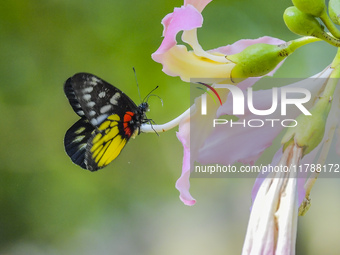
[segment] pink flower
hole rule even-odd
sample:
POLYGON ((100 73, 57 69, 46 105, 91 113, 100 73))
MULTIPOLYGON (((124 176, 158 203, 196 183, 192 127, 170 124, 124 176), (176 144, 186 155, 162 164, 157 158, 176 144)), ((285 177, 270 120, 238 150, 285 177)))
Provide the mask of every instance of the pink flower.
POLYGON ((280 44, 284 42, 275 38, 265 37, 255 40, 242 40, 232 45, 222 47, 208 51, 204 51, 200 45, 197 38, 197 28, 201 27, 203 23, 203 18, 201 14, 204 8, 211 0, 196 1, 192 0, 190 1, 185 1, 183 6, 179 8, 175 8, 173 13, 168 14, 163 18, 162 23, 164 27, 163 34, 164 38, 159 48, 152 55, 153 60, 163 65, 163 72, 171 76, 179 76, 184 81, 188 82, 194 78, 209 78, 213 82, 230 81, 230 73, 235 64, 224 58, 226 54, 230 55, 240 52, 249 46, 256 43, 280 44), (177 43, 176 35, 183 30, 182 41, 190 45, 193 50, 189 52, 186 46, 177 43))
MULTIPOLYGON (((270 173, 264 180, 258 191, 252 210, 250 217, 245 241, 242 253, 243 255, 254 254, 266 254, 270 255, 279 254, 295 254, 295 245, 297 229, 298 208, 297 197, 297 182, 296 173, 292 172, 286 173, 282 172, 270 173)), ((297 165, 302 157, 302 149, 292 145, 285 150, 285 153, 280 155, 280 161, 274 165, 288 166, 291 164, 297 165)))
MULTIPOLYGON (((302 106, 318 114, 310 118, 301 113, 301 108, 287 109, 287 116, 278 111, 262 115, 248 109, 243 113, 234 114, 235 107, 233 101, 235 96, 231 91, 240 90, 240 95, 245 95, 245 103, 248 97, 253 100, 253 109, 269 110, 273 105, 273 93, 277 88, 252 92, 251 88, 262 77, 254 77, 243 80, 237 84, 234 80, 239 77, 245 78, 262 74, 272 75, 282 63, 278 63, 297 48, 319 39, 311 37, 301 38, 284 44, 281 40, 269 37, 264 37, 254 40, 241 40, 233 44, 206 51, 200 45, 197 38, 197 29, 203 25, 202 11, 211 0, 199 1, 187 0, 181 8, 175 8, 173 13, 168 14, 162 21, 164 27, 162 44, 151 57, 157 62, 161 63, 166 74, 179 77, 186 82, 210 83, 224 103, 222 106, 215 104, 214 99, 204 94, 196 99, 191 108, 174 120, 166 124, 152 127, 152 130, 166 130, 179 124, 178 138, 183 145, 184 151, 182 173, 176 184, 182 202, 187 205, 194 205, 196 201, 190 193, 190 175, 195 162, 205 165, 211 164, 232 165, 238 162, 245 164, 253 165, 272 144, 274 140, 286 127, 281 120, 290 120, 286 125, 295 120, 302 120, 302 124, 297 128, 287 128, 288 132, 283 141, 284 146, 277 151, 272 161, 271 166, 287 166, 313 162, 317 154, 320 154, 318 162, 324 163, 335 130, 339 123, 338 118, 340 111, 339 97, 340 89, 334 93, 336 83, 330 82, 328 78, 338 78, 340 70, 337 58, 331 66, 315 76, 283 87, 287 91, 292 88, 310 92, 311 96, 302 106), (239 125, 216 125, 216 119, 225 117, 225 115, 231 116, 235 119, 221 119, 223 124, 233 121, 239 125), (255 128, 248 123, 255 120, 264 124, 259 128, 255 128), (176 35, 183 30, 182 38, 183 45, 176 40, 176 35), (226 84, 238 85, 235 87, 225 88, 226 84), (336 106, 331 107, 332 101, 336 102, 336 106), (193 49, 187 50, 186 43, 193 49), (231 80, 231 70, 234 76, 231 80), (251 91, 248 95, 245 90, 251 91)), ((255 182, 252 194, 253 204, 242 254, 295 254, 295 246, 298 214, 302 215, 309 209, 309 193, 317 174, 308 176, 292 172, 279 172, 260 174, 255 182)), ((141 132, 150 131, 150 127, 142 125, 141 132)), ((276 105, 284 105, 279 99, 276 105)))
MULTIPOLYGON (((164 39, 156 52, 152 54, 152 58, 163 65, 163 71, 167 74, 173 76, 179 76, 184 81, 188 82, 192 79, 208 78, 211 83, 217 82, 220 83, 226 82, 230 83, 230 73, 235 64, 226 59, 224 55, 230 55, 238 53, 251 45, 259 43, 265 43, 275 45, 283 44, 283 41, 275 38, 265 37, 253 40, 241 40, 233 44, 206 51, 204 51, 198 42, 196 30, 202 26, 203 20, 201 13, 205 6, 212 0, 198 1, 190 0, 192 1, 185 1, 183 6, 179 8, 175 8, 173 13, 166 15, 162 22, 164 28, 163 35, 164 39), (192 47, 193 51, 188 51, 185 45, 177 44, 176 35, 183 30, 182 40, 187 43, 192 47)), ((212 129, 206 120, 202 121, 202 117, 199 113, 200 98, 198 98, 196 103, 191 108, 191 115, 181 121, 177 137, 182 142, 184 149, 184 155, 182 173, 176 184, 176 188, 180 191, 180 198, 184 204, 189 205, 195 204, 195 199, 190 195, 189 190, 190 185, 189 181, 190 173, 193 164, 193 160, 198 159, 199 151, 202 148, 205 141, 211 134, 212 129), (190 125, 195 127, 196 132, 190 133, 190 125), (192 139, 190 140, 190 134, 192 139)), ((208 116, 214 116, 219 107, 209 101, 209 112, 208 116)), ((241 88, 251 86, 257 79, 255 78, 238 84, 241 88)), ((226 90, 216 89, 224 102, 228 94, 226 90)), ((204 150, 199 153, 203 153, 199 158, 204 158, 204 150)), ((276 69, 267 75, 273 74, 279 66, 276 69)))

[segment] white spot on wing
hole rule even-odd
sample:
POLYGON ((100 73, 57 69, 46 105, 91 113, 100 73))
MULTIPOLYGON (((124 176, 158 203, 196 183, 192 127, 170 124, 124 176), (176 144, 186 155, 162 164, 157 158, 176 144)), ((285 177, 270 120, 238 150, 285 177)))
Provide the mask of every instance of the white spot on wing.
POLYGON ((85 128, 84 127, 80 127, 79 129, 75 131, 75 134, 79 134, 85 130, 85 128))
POLYGON ((95 125, 93 126, 97 125, 98 122, 96 118, 92 119, 90 120, 92 121, 90 121, 92 125, 95 125))
POLYGON ((83 89, 84 94, 85 93, 89 93, 93 91, 93 87, 87 87, 83 89))
POLYGON ((96 86, 99 82, 100 84, 101 80, 95 77, 92 77, 92 79, 89 83, 91 84, 89 85, 96 86))
POLYGON ((91 119, 91 121, 90 121, 93 126, 94 124, 94 126, 100 123, 105 120, 108 116, 107 114, 102 114, 104 115, 101 115, 96 118, 91 119))
POLYGON ((99 123, 100 123, 105 120, 108 116, 107 114, 104 114, 97 117, 98 124, 99 123))
POLYGON ((111 97, 110 102, 112 105, 117 105, 118 102, 116 101, 120 98, 120 94, 121 93, 117 92, 111 97))
POLYGON ((89 107, 93 107, 95 104, 95 102, 91 101, 87 103, 88 108, 89 107))
POLYGON ((98 95, 100 98, 104 98, 106 94, 106 93, 107 92, 103 91, 98 94, 98 95))
POLYGON ((82 136, 78 136, 71 142, 74 143, 78 143, 82 141, 85 137, 84 135, 82 136))
POLYGON ((81 144, 78 148, 78 150, 84 150, 86 148, 87 144, 85 143, 83 144, 81 144))
POLYGON ((78 113, 76 114, 83 116, 84 114, 85 113, 81 110, 76 112, 78 113))
POLYGON ((83 99, 87 101, 91 99, 91 95, 89 94, 85 94, 84 96, 83 94, 83 99))
POLYGON ((100 112, 103 113, 104 113, 110 110, 112 106, 113 105, 106 105, 102 107, 101 106, 100 112))
POLYGON ((96 114, 96 112, 92 110, 89 112, 90 117, 91 116, 97 115, 96 114))

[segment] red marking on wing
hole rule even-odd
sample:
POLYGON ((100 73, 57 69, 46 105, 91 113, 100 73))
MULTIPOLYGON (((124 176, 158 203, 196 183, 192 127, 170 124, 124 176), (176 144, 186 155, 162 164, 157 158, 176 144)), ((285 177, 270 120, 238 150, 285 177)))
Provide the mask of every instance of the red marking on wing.
POLYGON ((123 124, 125 133, 128 137, 132 136, 132 131, 130 127, 129 126, 129 122, 133 119, 131 118, 135 115, 134 114, 133 112, 126 112, 124 116, 124 120, 123 124))

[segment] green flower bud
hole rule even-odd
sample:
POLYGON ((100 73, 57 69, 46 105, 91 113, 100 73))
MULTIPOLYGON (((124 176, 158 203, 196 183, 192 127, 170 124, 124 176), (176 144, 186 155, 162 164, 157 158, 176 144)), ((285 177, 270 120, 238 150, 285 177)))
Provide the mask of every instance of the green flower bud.
POLYGON ((297 126, 288 128, 286 133, 282 139, 281 143, 284 144, 284 149, 293 141, 300 147, 304 149, 304 153, 305 155, 312 151, 317 145, 321 142, 324 135, 326 122, 331 106, 331 102, 323 98, 324 100, 320 99, 318 103, 310 110, 311 115, 301 115, 296 119, 297 123, 297 126))
POLYGON ((283 60, 288 56, 291 52, 286 49, 287 44, 278 45, 274 45, 259 43, 260 44, 255 44, 248 47, 241 52, 233 55, 226 56, 226 58, 236 64, 231 73, 231 78, 241 78, 256 77, 264 75, 271 71, 283 60))
POLYGON ((312 36, 319 37, 321 33, 322 34, 324 33, 323 28, 319 22, 311 15, 300 11, 300 10, 293 6, 291 6, 286 9, 284 13, 284 20, 288 28, 293 32, 299 35, 306 36, 312 36))
POLYGON ((330 17, 335 24, 340 25, 340 1, 338 0, 330 0, 329 3, 328 10, 329 8, 329 13, 330 17))
POLYGON ((326 9, 325 1, 323 0, 292 0, 293 4, 302 12, 309 14, 310 14, 316 17, 320 17, 321 15, 326 9))

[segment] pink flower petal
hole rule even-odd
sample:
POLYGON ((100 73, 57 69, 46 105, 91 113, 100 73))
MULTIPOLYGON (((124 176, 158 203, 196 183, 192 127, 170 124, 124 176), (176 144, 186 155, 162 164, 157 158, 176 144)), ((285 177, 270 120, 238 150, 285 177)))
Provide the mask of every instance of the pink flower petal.
POLYGON ((184 0, 184 6, 191 5, 195 7, 199 12, 202 12, 206 5, 208 4, 213 0, 184 0))
MULTIPOLYGON (((305 193, 306 193, 304 186, 305 185, 306 177, 304 174, 299 174, 297 182, 298 202, 298 206, 300 206, 303 201, 305 197, 305 193)), ((252 203, 254 203, 257 193, 263 182, 269 173, 269 172, 265 173, 260 173, 256 179, 252 190, 252 203)), ((312 152, 304 157, 301 161, 301 165, 308 163, 310 164, 314 159, 318 150, 319 149, 317 149, 312 152)), ((283 154, 282 151, 282 147, 280 147, 278 151, 275 154, 270 165, 274 166, 278 165, 279 162, 283 154)))
MULTIPOLYGON (((220 125, 214 128, 210 136, 206 140, 204 146, 200 149, 198 161, 203 164, 214 163, 218 163, 228 165, 237 162, 241 162, 247 164, 253 164, 261 155, 265 149, 269 147, 276 136, 280 133, 283 128, 281 125, 273 129, 271 122, 265 122, 265 119, 280 119, 279 113, 271 116, 257 116, 248 111, 246 111, 244 116, 240 116, 240 118, 237 122, 247 122, 251 119, 263 119, 265 125, 260 128, 249 127, 247 124, 244 128, 243 125, 235 125, 231 127, 227 125, 220 125)), ((269 109, 271 105, 272 90, 254 91, 254 98, 261 98, 262 100, 256 104, 256 100, 254 100, 255 107, 258 109, 269 109)), ((232 114, 232 98, 229 93, 228 98, 226 103, 218 109, 216 117, 226 114, 232 114)), ((251 78, 243 81, 250 87, 259 79, 251 78)), ((245 100, 248 98, 245 95, 245 100)))
MULTIPOLYGON (((215 128, 211 135, 206 140, 206 142, 200 152, 197 161, 203 164, 216 163, 227 165, 231 165, 237 162, 240 162, 246 164, 253 164, 262 155, 263 151, 271 145, 274 139, 282 130, 282 126, 278 126, 277 128, 272 128, 270 123, 266 123, 267 125, 260 128, 256 128, 248 126, 244 127, 235 126, 231 127, 226 125, 221 125, 215 128)), ((239 118, 238 122, 242 122, 244 120, 239 118)), ((248 118, 245 121, 247 124, 248 118)))
POLYGON ((195 8, 191 5, 186 5, 188 6, 183 6, 179 8, 175 8, 173 13, 166 15, 162 22, 164 29, 163 34, 164 38, 160 46, 155 53, 152 54, 152 58, 154 59, 154 55, 163 54, 177 44, 176 37, 177 33, 184 30, 189 30, 201 27, 203 22, 203 18, 200 12, 195 8))
MULTIPOLYGON (((252 203, 254 203, 255 199, 259 189, 261 186, 263 182, 269 173, 270 172, 265 172, 267 173, 260 173, 256 179, 252 190, 252 196, 251 194, 252 199, 252 203)), ((275 154, 270 165, 272 166, 276 166, 279 162, 283 154, 282 151, 282 146, 275 154)))
MULTIPOLYGON (((295 119, 301 112, 296 108, 289 110, 287 115, 283 117, 279 110, 268 116, 257 116, 250 112, 246 107, 245 115, 240 116, 237 122, 241 123, 244 121, 248 124, 248 120, 255 119, 263 120, 265 124, 262 128, 256 128, 245 125, 235 125, 231 127, 227 125, 221 125, 217 126, 206 140, 204 146, 200 149, 197 161, 203 164, 218 163, 228 165, 237 162, 252 164, 262 155, 263 151, 269 147, 276 136, 283 130, 283 126, 278 121, 273 128, 271 122, 266 122, 265 119, 295 119)), ((308 88, 312 95, 312 100, 305 104, 305 107, 310 108, 313 102, 313 98, 317 96, 319 90, 324 83, 325 79, 313 79, 309 78, 286 86, 287 87, 293 87, 308 88)), ((272 102, 272 90, 261 90, 253 92, 254 106, 257 109, 270 109, 272 102)), ((218 109, 217 113, 217 117, 227 114, 232 114, 232 96, 230 95, 225 104, 218 109)), ((256 77, 246 81, 247 86, 251 86, 251 80, 256 81, 256 77)), ((327 75, 331 70, 328 69, 322 74, 327 75)), ((246 102, 247 99, 247 93, 244 93, 246 102)), ((280 97, 277 104, 280 105, 280 97)))
MULTIPOLYGON (((179 131, 176 135, 182 144, 184 149, 184 155, 183 160, 182 173, 176 184, 176 188, 180 191, 180 199, 187 205, 192 205, 196 202, 192 197, 189 192, 190 184, 189 180, 190 176, 190 170, 193 169, 193 163, 197 156, 198 150, 203 144, 205 140, 201 138, 207 137, 211 131, 212 127, 209 123, 211 123, 211 119, 219 106, 214 103, 212 98, 207 98, 207 103, 212 106, 208 109, 209 114, 206 116, 202 116, 200 107, 201 103, 201 98, 196 98, 194 107, 193 105, 191 109, 190 117, 182 120, 179 126, 179 131)), ((218 92, 222 99, 225 100, 227 92, 224 90, 218 92)))
POLYGON ((190 185, 189 179, 190 175, 190 164, 191 166, 190 159, 190 149, 187 145, 189 141, 186 141, 187 137, 182 137, 180 133, 178 131, 177 136, 181 143, 182 142, 184 149, 183 164, 182 169, 182 173, 180 177, 177 181, 176 183, 176 187, 179 191, 180 193, 180 199, 185 205, 189 205, 189 206, 193 205, 197 202, 196 201, 191 195, 189 191, 190 185))
POLYGON ((243 39, 238 41, 231 45, 223 46, 209 51, 212 52, 217 52, 221 53, 225 55, 232 55, 238 53, 242 51, 246 48, 254 44, 260 43, 264 43, 273 45, 277 45, 285 43, 285 41, 272 37, 268 36, 264 36, 256 39, 243 39))

